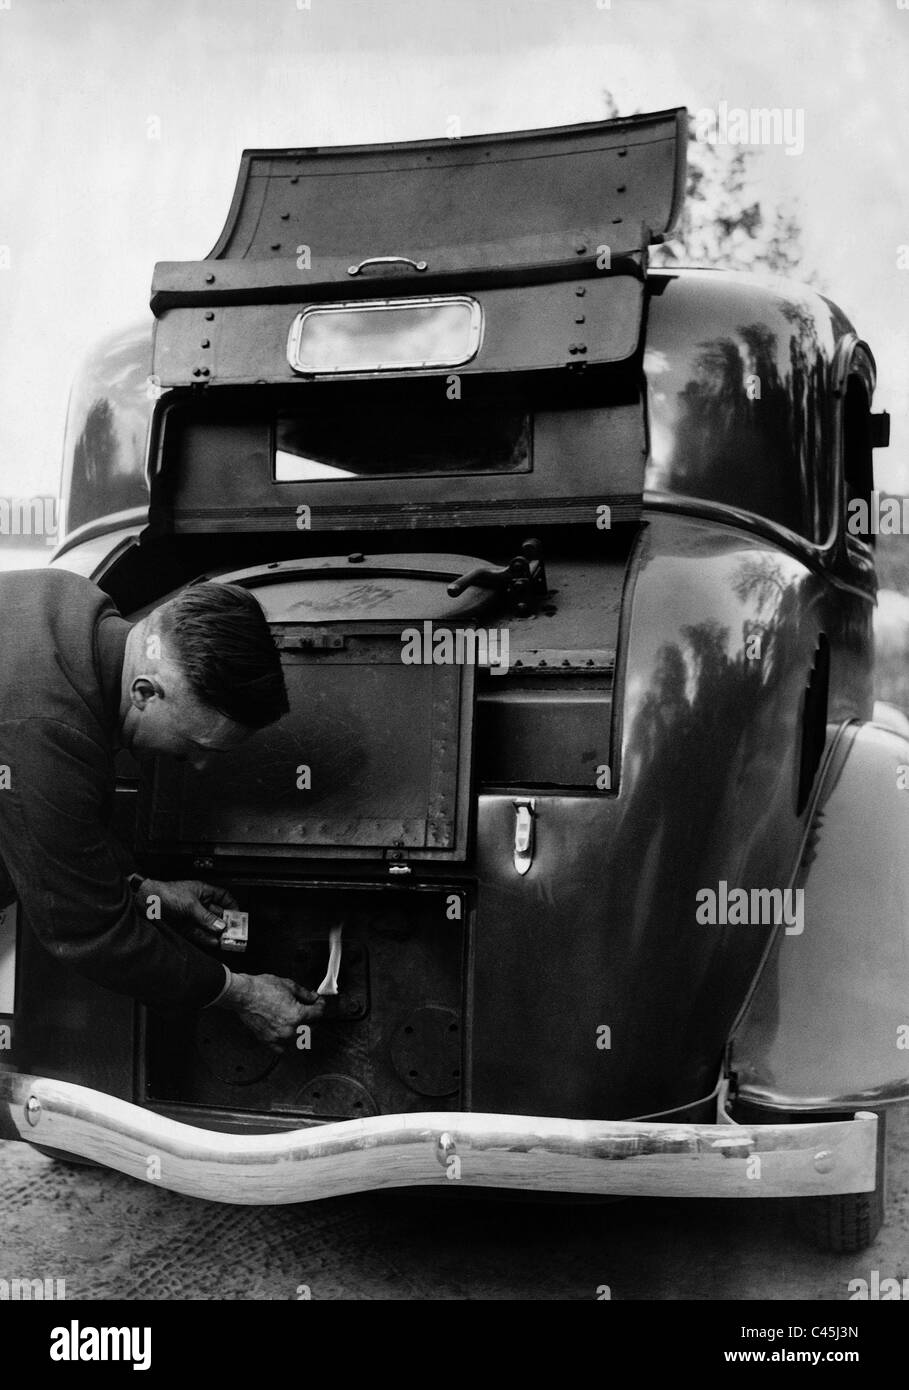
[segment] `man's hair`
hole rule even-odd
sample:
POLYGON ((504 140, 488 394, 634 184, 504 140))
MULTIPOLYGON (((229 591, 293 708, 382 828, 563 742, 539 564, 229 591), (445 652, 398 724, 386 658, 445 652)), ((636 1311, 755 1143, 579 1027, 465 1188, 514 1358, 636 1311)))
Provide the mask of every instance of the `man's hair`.
POLYGON ((279 653, 261 607, 251 592, 237 585, 203 582, 190 586, 156 610, 153 617, 163 641, 171 643, 173 657, 180 666, 199 701, 237 723, 256 730, 278 720, 290 710, 279 653))

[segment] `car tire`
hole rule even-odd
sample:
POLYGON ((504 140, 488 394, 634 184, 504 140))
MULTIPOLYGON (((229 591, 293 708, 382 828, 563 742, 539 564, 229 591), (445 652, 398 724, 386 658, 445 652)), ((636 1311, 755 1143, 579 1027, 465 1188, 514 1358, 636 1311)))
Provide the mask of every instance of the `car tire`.
POLYGON ((797 1228, 802 1236, 817 1248, 834 1253, 854 1253, 864 1250, 874 1242, 883 1224, 885 1207, 886 1150, 886 1112, 879 1113, 876 1182, 875 1188, 868 1192, 797 1199, 795 1215, 797 1228))
POLYGON ((93 1160, 35 1143, 30 1143, 31 1148, 64 1167, 85 1167, 98 1169, 103 1166, 93 1160))

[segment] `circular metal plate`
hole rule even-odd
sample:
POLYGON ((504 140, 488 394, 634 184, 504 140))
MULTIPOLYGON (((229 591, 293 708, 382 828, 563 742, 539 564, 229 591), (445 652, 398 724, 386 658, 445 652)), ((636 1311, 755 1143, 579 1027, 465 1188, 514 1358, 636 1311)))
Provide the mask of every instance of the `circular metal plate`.
POLYGON ((413 1012, 397 1029, 391 1044, 391 1058, 398 1076, 415 1093, 428 1096, 447 1096, 459 1091, 461 1071, 461 1030, 457 1012, 440 1006, 426 1006, 413 1012))
POLYGON ((318 1117, 355 1118, 379 1114, 378 1109, 369 1091, 353 1078, 340 1074, 325 1074, 314 1078, 297 1093, 294 1104, 318 1117))

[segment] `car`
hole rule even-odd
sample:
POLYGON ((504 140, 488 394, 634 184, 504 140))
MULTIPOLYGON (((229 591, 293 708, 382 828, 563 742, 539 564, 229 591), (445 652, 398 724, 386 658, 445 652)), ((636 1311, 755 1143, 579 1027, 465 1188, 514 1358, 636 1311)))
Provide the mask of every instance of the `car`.
POLYGON ((67 421, 57 564, 93 579, 133 619, 200 578, 244 585, 260 600, 283 658, 291 713, 207 770, 119 758, 114 825, 144 874, 225 884, 243 908, 227 962, 338 990, 326 1015, 277 1056, 222 1010, 167 1019, 64 970, 7 907, 0 956, 0 1134, 207 1199, 274 1204, 397 1186, 562 1192, 577 1197, 772 1197, 789 1200, 810 1238, 832 1249, 862 1249, 882 1222, 886 1112, 909 1097, 909 742, 898 715, 874 710, 873 450, 887 444, 887 416, 873 411, 875 360, 843 312, 817 291, 784 280, 652 265, 650 248, 670 238, 684 202, 688 116, 679 109, 567 127, 443 141, 245 152, 225 230, 206 259, 155 267, 149 320, 100 343, 77 374, 67 421))

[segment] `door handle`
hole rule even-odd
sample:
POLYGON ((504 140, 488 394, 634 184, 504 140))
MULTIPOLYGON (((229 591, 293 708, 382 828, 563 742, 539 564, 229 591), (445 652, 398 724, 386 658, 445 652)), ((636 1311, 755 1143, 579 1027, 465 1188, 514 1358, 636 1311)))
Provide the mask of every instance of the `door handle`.
POLYGON ((519 875, 527 874, 533 860, 534 853, 535 831, 534 816, 536 803, 534 798, 514 802, 515 816, 513 857, 515 869, 519 875))

